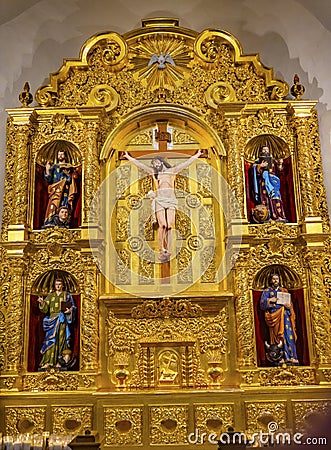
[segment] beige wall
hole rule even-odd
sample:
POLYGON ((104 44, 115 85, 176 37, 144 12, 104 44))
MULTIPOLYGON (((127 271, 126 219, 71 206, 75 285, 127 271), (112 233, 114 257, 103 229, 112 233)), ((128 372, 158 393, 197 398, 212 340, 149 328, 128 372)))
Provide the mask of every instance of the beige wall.
POLYGON ((320 120, 321 143, 328 202, 331 210, 331 128, 331 90, 329 78, 331 71, 331 10, 328 0, 280 0, 276 2, 263 0, 169 0, 165 1, 129 0, 1 0, 0 5, 0 52, 1 56, 0 89, 0 186, 1 210, 3 197, 6 109, 21 106, 17 98, 27 80, 30 84, 32 94, 41 86, 47 83, 49 73, 59 70, 64 58, 77 58, 84 42, 93 34, 103 31, 115 31, 121 34, 140 26, 142 17, 176 17, 180 19, 180 25, 198 31, 212 27, 229 31, 242 43, 244 53, 259 53, 261 61, 267 66, 274 68, 275 77, 283 79, 291 86, 295 72, 306 89, 305 98, 319 101, 318 109, 320 120))

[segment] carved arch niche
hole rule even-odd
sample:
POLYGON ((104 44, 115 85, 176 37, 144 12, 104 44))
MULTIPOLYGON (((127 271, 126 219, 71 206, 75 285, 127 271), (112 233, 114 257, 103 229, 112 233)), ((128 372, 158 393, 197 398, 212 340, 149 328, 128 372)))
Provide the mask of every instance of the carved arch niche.
POLYGON ((54 284, 56 279, 63 279, 63 290, 71 293, 77 308, 75 320, 71 328, 71 344, 73 352, 72 356, 77 360, 76 364, 69 370, 78 370, 79 366, 80 342, 80 320, 81 298, 79 286, 78 282, 73 275, 66 271, 58 269, 54 269, 43 273, 35 280, 31 288, 29 310, 29 342, 27 351, 28 357, 28 361, 27 368, 28 372, 37 372, 41 359, 41 355, 40 350, 42 346, 45 334, 43 327, 43 319, 45 315, 39 309, 37 299, 40 296, 46 297, 50 292, 54 291, 54 284))
MULTIPOLYGON (((247 215, 250 223, 264 223, 272 220, 281 221, 279 217, 272 210, 270 197, 265 187, 262 189, 265 195, 261 196, 260 187, 261 180, 265 184, 261 177, 262 172, 261 165, 262 159, 261 150, 263 146, 267 146, 271 152, 268 158, 268 171, 273 174, 279 179, 280 187, 281 202, 287 222, 294 223, 297 221, 296 204, 295 198, 293 162, 289 147, 283 139, 273 134, 262 134, 252 138, 246 145, 244 166, 245 174, 246 196, 247 215), (260 206, 266 205, 268 212, 264 209, 260 206), (257 213, 253 212, 257 207, 257 213)), ((277 208, 277 203, 275 200, 273 208, 277 208)))
MULTIPOLYGON (((103 209, 105 215, 113 214, 113 220, 105 220, 106 227, 114 224, 114 229, 105 232, 105 236, 113 235, 114 249, 121 260, 114 273, 113 263, 116 258, 105 258, 102 269, 109 281, 115 276, 114 284, 126 289, 132 286, 142 294, 152 295, 162 276, 161 269, 158 259, 157 230, 150 221, 151 205, 148 192, 154 189, 152 177, 139 170, 120 155, 125 151, 149 166, 153 157, 159 155, 167 159, 171 165, 179 164, 196 153, 199 148, 207 149, 205 155, 176 176, 175 187, 179 205, 176 215, 176 258, 171 264, 171 276, 174 284, 182 290, 187 287, 198 290, 204 289, 214 291, 220 287, 214 282, 217 274, 217 268, 225 252, 225 227, 223 213, 216 198, 215 189, 221 190, 224 186, 217 185, 220 173, 224 172, 225 166, 222 160, 225 155, 223 143, 215 131, 204 122, 193 112, 179 106, 175 108, 163 105, 163 110, 152 106, 141 111, 136 115, 132 115, 108 136, 101 153, 101 159, 105 161, 105 171, 109 178, 115 174, 114 183, 106 187, 103 202, 107 207, 103 209), (162 151, 154 136, 163 125, 169 134, 169 141, 162 151), (202 277, 197 277, 197 272, 202 269, 202 277), (216 225, 220 231, 217 236, 215 232, 216 225), (131 270, 123 269, 124 265, 131 270)), ((162 286, 163 290, 172 287, 162 286)))
POLYGON ((260 301, 263 290, 270 286, 270 279, 273 274, 279 274, 280 285, 286 288, 291 295, 296 321, 295 319, 297 337, 296 346, 299 363, 299 365, 305 366, 309 366, 309 355, 307 333, 307 329, 306 314, 304 302, 304 292, 302 282, 299 276, 291 269, 284 265, 278 264, 274 264, 265 267, 258 272, 255 277, 252 284, 256 342, 257 358, 257 365, 260 367, 267 367, 272 365, 266 358, 265 347, 265 341, 270 342, 269 337, 269 331, 265 321, 264 313, 260 306, 260 301))
POLYGON ((81 222, 81 208, 82 204, 81 197, 81 157, 79 149, 70 141, 62 139, 55 139, 43 145, 37 153, 35 161, 35 180, 34 184, 35 188, 34 195, 33 220, 33 229, 41 229, 44 223, 49 200, 49 195, 48 190, 50 185, 45 178, 45 167, 48 161, 51 165, 58 164, 58 152, 64 152, 67 163, 73 167, 74 172, 75 190, 70 224, 70 228, 76 228, 80 226, 81 222))

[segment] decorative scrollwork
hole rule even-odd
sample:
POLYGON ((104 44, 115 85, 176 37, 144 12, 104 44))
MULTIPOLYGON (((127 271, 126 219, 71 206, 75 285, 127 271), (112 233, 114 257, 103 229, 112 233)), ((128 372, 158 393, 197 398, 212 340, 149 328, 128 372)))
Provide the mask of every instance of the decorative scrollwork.
POLYGON ((103 85, 94 86, 90 92, 88 99, 87 106, 100 106, 104 107, 107 112, 110 112, 116 109, 119 103, 120 99, 119 95, 114 88, 105 84, 101 84, 103 85))

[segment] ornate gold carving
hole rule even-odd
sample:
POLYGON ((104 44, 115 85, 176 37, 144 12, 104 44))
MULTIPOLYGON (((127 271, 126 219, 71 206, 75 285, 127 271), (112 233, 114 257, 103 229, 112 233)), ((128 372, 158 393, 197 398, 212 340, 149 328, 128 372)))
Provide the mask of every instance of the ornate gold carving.
POLYGON ((116 199, 124 197, 125 194, 127 194, 130 188, 130 183, 131 167, 128 165, 123 165, 125 166, 120 166, 116 171, 116 199))
POLYGON ((71 374, 60 372, 54 369, 49 370, 51 371, 36 374, 32 375, 27 375, 23 376, 23 390, 28 391, 38 392, 49 391, 74 391, 78 389, 79 385, 79 379, 78 375, 71 374))
MULTIPOLYGON (((312 323, 314 339, 314 343, 316 350, 316 360, 323 364, 329 364, 331 360, 331 352, 330 321, 325 312, 330 310, 329 299, 326 295, 323 274, 323 267, 325 260, 323 262, 323 257, 326 255, 318 251, 308 251, 305 255, 310 269, 311 277, 311 300, 310 304, 312 317, 312 323)), ((328 256, 325 261, 328 262, 328 256)))
POLYGON ((64 228, 54 227, 55 228, 46 229, 41 231, 37 233, 31 233, 30 238, 30 243, 41 244, 48 244, 48 248, 54 244, 58 245, 63 244, 69 245, 73 243, 79 239, 81 234, 79 230, 72 230, 64 228))
POLYGON ((229 209, 230 217, 234 219, 237 218, 244 217, 244 184, 242 175, 243 171, 243 156, 238 145, 239 124, 237 119, 228 119, 226 124, 229 131, 227 137, 228 158, 227 161, 228 183, 233 194, 229 200, 229 209))
POLYGON ((129 210, 126 207, 122 206, 118 206, 117 208, 116 221, 116 241, 125 241, 128 239, 130 228, 129 218, 130 214, 129 210))
POLYGON ((148 249, 142 252, 140 257, 139 260, 139 283, 142 284, 154 284, 155 279, 154 281, 155 274, 154 270, 155 264, 155 256, 153 251, 148 249))
POLYGON ((224 102, 229 102, 236 101, 236 96, 234 88, 230 84, 222 82, 217 82, 210 86, 206 91, 205 95, 207 104, 211 107, 217 109, 219 105, 224 102))
POLYGON ((38 407, 33 407, 24 406, 20 407, 6 407, 5 410, 6 434, 14 436, 15 435, 24 433, 41 434, 45 430, 46 418, 46 407, 42 406, 38 407))
POLYGON ((211 246, 209 247, 205 247, 202 252, 201 259, 201 274, 202 272, 201 281, 204 283, 212 283, 215 281, 216 275, 216 271, 217 273, 216 267, 215 248, 211 246))
POLYGON ((310 385, 317 384, 316 377, 316 373, 314 369, 309 369, 292 367, 288 367, 283 369, 277 368, 279 369, 265 369, 260 371, 258 379, 259 383, 264 386, 279 386, 283 385, 285 386, 289 385, 293 386, 298 385, 310 385))
POLYGON ((56 132, 62 132, 65 130, 66 122, 67 124, 67 119, 65 115, 64 114, 56 113, 53 117, 51 123, 52 123, 53 131, 56 132))
POLYGON ((104 407, 105 445, 109 446, 120 445, 142 445, 142 407, 125 407, 127 408, 119 407, 118 408, 112 407, 104 407))
POLYGON ((104 107, 107 112, 110 112, 116 109, 120 100, 119 96, 115 89, 110 86, 104 84, 102 85, 94 86, 91 91, 88 98, 87 106, 100 106, 104 107))
POLYGON ((123 285, 132 283, 131 282, 131 278, 130 271, 127 269, 130 269, 131 263, 131 256, 129 252, 123 249, 118 251, 117 263, 116 268, 116 279, 118 284, 123 284, 123 285))
POLYGON ((128 145, 152 145, 153 141, 153 129, 148 129, 150 130, 146 130, 139 132, 141 133, 137 133, 134 137, 129 143, 128 145))
POLYGON ((209 434, 210 433, 215 432, 219 437, 221 433, 227 431, 228 427, 234 427, 234 404, 222 403, 221 404, 199 405, 194 405, 195 429, 198 429, 200 434, 205 433, 209 434))
POLYGON ((247 429, 250 433, 257 432, 263 430, 268 430, 267 425, 271 422, 276 422, 280 429, 285 428, 287 424, 286 401, 271 401, 269 402, 245 402, 246 416, 246 425, 247 429))
POLYGON ((256 236, 256 238, 261 239, 266 239, 271 240, 275 238, 282 239, 294 239, 298 238, 300 234, 300 230, 298 226, 293 226, 283 223, 271 221, 271 222, 263 224, 257 226, 252 224, 249 228, 249 234, 256 236))
POLYGON ((172 132, 172 138, 174 145, 179 144, 197 144, 197 141, 189 134, 181 130, 174 128, 172 132))
POLYGON ((175 227, 179 234, 180 239, 186 239, 191 233, 191 214, 189 209, 185 207, 182 208, 176 212, 175 223, 175 227))
POLYGON ((165 344, 168 351, 175 351, 179 358, 180 364, 180 375, 179 382, 182 387, 207 384, 200 371, 200 366, 207 357, 203 356, 209 351, 215 350, 224 355, 227 347, 227 313, 223 310, 215 317, 200 317, 201 311, 197 305, 191 305, 187 300, 177 300, 164 299, 155 303, 150 300, 132 311, 134 319, 116 319, 113 313, 109 312, 106 324, 108 340, 108 356, 113 356, 118 352, 130 355, 129 366, 133 367, 131 383, 132 388, 154 385, 158 385, 160 373, 157 373, 155 367, 161 351, 165 350, 165 344))
POLYGON ((314 401, 306 400, 308 401, 299 400, 301 401, 292 400, 292 407, 294 412, 294 416, 295 426, 296 431, 305 432, 305 419, 308 418, 309 414, 313 412, 318 413, 323 415, 325 414, 329 414, 331 403, 328 399, 322 399, 314 401))
POLYGON ((157 445, 157 444, 161 445, 176 444, 178 445, 187 443, 188 408, 185 406, 178 406, 175 405, 169 406, 150 407, 150 418, 151 422, 150 435, 151 444, 157 445))
POLYGON ((62 434, 82 434, 86 430, 92 430, 93 426, 92 415, 93 410, 91 406, 52 406, 52 423, 53 433, 62 434))
POLYGON ((163 318, 178 317, 176 318, 185 317, 187 318, 192 317, 202 317, 202 309, 199 305, 190 303, 192 302, 183 299, 177 300, 168 298, 164 298, 161 300, 146 300, 143 304, 133 308, 131 314, 132 318, 140 319, 147 318, 163 318))
POLYGON ((177 252, 177 261, 178 273, 177 277, 178 279, 178 283, 191 283, 193 279, 192 260, 192 254, 187 248, 183 247, 177 252))
POLYGON ((107 66, 113 66, 117 65, 125 58, 127 50, 127 45, 125 41, 121 37, 115 33, 112 33, 107 36, 106 42, 101 41, 102 56, 101 57, 103 63, 107 66))

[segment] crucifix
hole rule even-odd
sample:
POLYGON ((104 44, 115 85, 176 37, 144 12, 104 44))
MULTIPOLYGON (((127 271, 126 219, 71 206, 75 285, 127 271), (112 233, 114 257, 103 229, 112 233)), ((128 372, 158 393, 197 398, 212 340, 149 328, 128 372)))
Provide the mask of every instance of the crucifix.
POLYGON ((161 152, 168 152, 168 143, 171 142, 171 136, 167 129, 167 121, 157 121, 158 130, 155 133, 155 138, 158 144, 160 155, 154 155, 150 166, 148 166, 140 160, 133 157, 126 151, 121 157, 127 159, 139 168, 152 175, 156 189, 152 193, 152 210, 158 224, 158 242, 160 254, 158 259, 161 263, 161 271, 162 283, 170 283, 170 268, 172 233, 175 223, 175 215, 178 203, 175 193, 175 176, 205 153, 200 149, 192 156, 179 164, 172 166, 161 156, 161 152))

